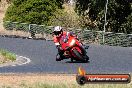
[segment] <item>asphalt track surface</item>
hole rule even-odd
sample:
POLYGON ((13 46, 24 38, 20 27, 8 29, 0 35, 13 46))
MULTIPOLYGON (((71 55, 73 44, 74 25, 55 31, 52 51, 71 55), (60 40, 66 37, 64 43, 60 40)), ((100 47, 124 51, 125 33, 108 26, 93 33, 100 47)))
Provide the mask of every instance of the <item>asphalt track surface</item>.
POLYGON ((88 45, 90 46, 87 52, 88 57, 89 55, 90 61, 89 63, 83 63, 77 62, 71 63, 70 60, 65 60, 58 62, 55 61, 55 57, 57 53, 57 49, 56 49, 54 44, 52 41, 38 40, 26 39, 16 38, 12 38, 0 37, 0 48, 2 48, 10 51, 22 56, 27 57, 31 59, 31 62, 27 64, 19 66, 12 66, 0 67, 0 73, 68 73, 72 74, 73 73, 77 73, 77 70, 79 66, 81 66, 85 69, 87 73, 131 73, 132 71, 132 48, 130 47, 116 47, 110 46, 92 45, 88 45))

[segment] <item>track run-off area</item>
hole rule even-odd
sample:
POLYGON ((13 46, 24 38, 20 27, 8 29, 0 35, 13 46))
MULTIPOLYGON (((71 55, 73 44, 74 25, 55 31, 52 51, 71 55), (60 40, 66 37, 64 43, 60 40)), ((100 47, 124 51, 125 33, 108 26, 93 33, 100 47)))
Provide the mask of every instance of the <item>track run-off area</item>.
POLYGON ((87 55, 89 56, 90 62, 88 63, 84 63, 76 62, 72 63, 71 64, 70 59, 64 60, 58 62, 55 60, 57 52, 57 50, 53 42, 54 41, 36 40, 28 39, 14 38, 0 37, 0 48, 5 49, 14 53, 17 55, 19 55, 30 59, 30 62, 26 64, 13 66, 8 66, 0 67, 0 73, 63 73, 76 74, 80 66, 84 68, 85 69, 87 73, 131 73, 132 71, 132 47, 123 47, 115 46, 97 45, 91 44, 90 43, 89 48, 87 51, 87 55))

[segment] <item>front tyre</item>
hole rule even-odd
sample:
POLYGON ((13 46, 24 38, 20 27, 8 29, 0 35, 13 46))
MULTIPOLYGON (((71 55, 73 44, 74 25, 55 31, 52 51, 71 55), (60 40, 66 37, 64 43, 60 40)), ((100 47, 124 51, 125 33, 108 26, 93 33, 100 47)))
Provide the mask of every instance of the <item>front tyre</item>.
POLYGON ((74 55, 79 59, 77 60, 84 61, 84 59, 82 55, 75 49, 73 51, 74 55))
POLYGON ((89 58, 86 54, 85 56, 82 57, 84 57, 84 61, 85 63, 89 62, 89 58))
POLYGON ((75 59, 71 58, 71 62, 75 61, 73 60, 75 59))

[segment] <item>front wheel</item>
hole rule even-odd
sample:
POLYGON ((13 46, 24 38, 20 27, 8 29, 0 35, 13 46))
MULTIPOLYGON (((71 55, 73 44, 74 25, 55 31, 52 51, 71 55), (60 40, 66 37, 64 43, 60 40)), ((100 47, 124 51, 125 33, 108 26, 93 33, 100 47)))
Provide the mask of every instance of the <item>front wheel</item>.
POLYGON ((75 59, 71 58, 71 62, 73 62, 73 60, 75 59))
POLYGON ((82 57, 84 57, 84 62, 87 62, 85 63, 89 62, 89 57, 86 55, 82 57))
POLYGON ((79 53, 75 48, 73 51, 73 52, 75 56, 76 56, 78 60, 85 62, 88 62, 88 59, 87 58, 83 58, 85 57, 79 53))

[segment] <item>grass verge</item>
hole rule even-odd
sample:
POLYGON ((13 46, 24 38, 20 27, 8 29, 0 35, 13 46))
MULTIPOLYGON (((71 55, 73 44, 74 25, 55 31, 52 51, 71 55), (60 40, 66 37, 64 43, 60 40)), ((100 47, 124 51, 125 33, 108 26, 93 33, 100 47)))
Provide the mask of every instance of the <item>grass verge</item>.
POLYGON ((19 86, 21 87, 19 88, 131 88, 132 86, 125 84, 87 84, 83 86, 81 86, 77 84, 65 85, 67 84, 58 84, 60 85, 55 84, 51 85, 53 84, 38 83, 35 84, 31 86, 29 85, 24 84, 26 85, 19 86))
POLYGON ((14 75, 0 75, 0 88, 132 88, 132 83, 124 84, 102 84, 104 83, 100 84, 87 84, 80 86, 82 85, 77 84, 76 80, 76 76, 74 75, 70 76, 72 75, 57 75, 53 74, 53 75, 48 74, 50 75, 40 74, 30 75, 30 74, 28 75, 24 74, 20 75, 22 74, 16 74, 18 75, 12 74, 14 75))
POLYGON ((132 88, 132 84, 86 84, 82 86, 77 84, 71 84, 73 83, 69 84, 60 84, 62 83, 58 84, 54 84, 50 83, 52 84, 45 83, 41 83, 41 82, 33 84, 32 85, 28 84, 22 82, 21 84, 17 86, 13 86, 7 85, 2 86, 2 88, 132 88))
POLYGON ((16 59, 16 55, 15 54, 10 52, 6 50, 0 49, 0 54, 1 58, 0 58, 3 63, 7 61, 15 61, 16 59))

